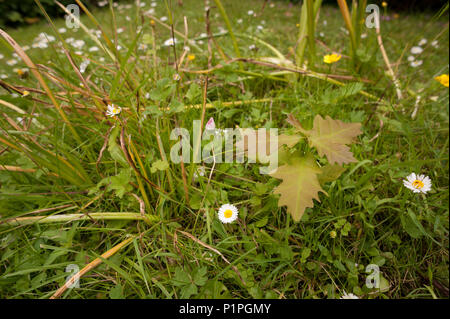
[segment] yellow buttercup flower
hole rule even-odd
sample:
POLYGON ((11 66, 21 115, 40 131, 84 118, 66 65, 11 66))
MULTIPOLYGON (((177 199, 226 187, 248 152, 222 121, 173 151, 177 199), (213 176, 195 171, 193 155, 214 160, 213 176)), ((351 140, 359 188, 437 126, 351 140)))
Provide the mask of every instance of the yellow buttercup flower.
POLYGON ((28 91, 24 90, 22 93, 22 97, 25 97, 29 95, 31 93, 28 91))
POLYGON ((435 77, 435 81, 436 80, 440 83, 446 87, 449 87, 449 75, 447 74, 442 74, 442 75, 435 77))
POLYGON ((334 230, 330 232, 330 236, 332 239, 336 238, 337 235, 336 230, 335 232, 334 230))
POLYGON ((195 59, 195 55, 193 54, 189 54, 187 57, 188 60, 191 61, 195 59))
POLYGON ((382 5, 383 7, 387 7, 388 3, 384 1, 383 0, 382 5))
POLYGON ((331 64, 336 62, 340 60, 342 56, 338 54, 336 54, 332 53, 334 54, 325 55, 323 59, 324 62, 328 64, 331 64))

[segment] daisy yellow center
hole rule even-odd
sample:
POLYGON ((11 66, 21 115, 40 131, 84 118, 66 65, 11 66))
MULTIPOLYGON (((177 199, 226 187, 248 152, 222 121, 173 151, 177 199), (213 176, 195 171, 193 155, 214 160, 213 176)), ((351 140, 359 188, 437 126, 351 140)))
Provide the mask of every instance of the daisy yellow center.
POLYGON ((424 183, 423 182, 419 180, 415 180, 412 184, 412 186, 416 188, 416 189, 420 189, 424 187, 424 183))
POLYGON ((225 209, 224 216, 226 218, 231 218, 233 214, 232 210, 228 209, 226 211, 225 209))

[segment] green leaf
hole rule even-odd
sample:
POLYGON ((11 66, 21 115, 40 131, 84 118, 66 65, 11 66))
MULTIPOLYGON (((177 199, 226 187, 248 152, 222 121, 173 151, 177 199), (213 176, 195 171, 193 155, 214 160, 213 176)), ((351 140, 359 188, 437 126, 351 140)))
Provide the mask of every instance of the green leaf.
POLYGON ((110 178, 111 183, 107 186, 107 190, 114 190, 116 195, 120 198, 122 198, 125 193, 130 191, 133 189, 131 185, 129 183, 131 179, 131 173, 132 169, 130 168, 126 168, 128 169, 122 169, 121 172, 117 175, 110 178))
POLYGON ((204 286, 208 279, 207 275, 206 277, 207 271, 207 267, 200 267, 202 268, 198 268, 194 271, 193 278, 194 283, 198 286, 204 286))
POLYGON ((117 284, 117 285, 110 289, 109 294, 110 299, 124 299, 124 297, 122 293, 122 288, 121 284, 117 284))
POLYGON ((162 101, 172 94, 176 87, 176 85, 172 81, 167 78, 163 78, 163 79, 158 80, 156 84, 156 88, 155 88, 151 91, 149 93, 150 98, 155 101, 162 101))
POLYGON ((314 159, 311 155, 303 158, 296 158, 291 161, 291 163, 279 167, 276 172, 269 174, 273 177, 283 180, 281 184, 274 189, 274 194, 280 194, 278 205, 280 207, 285 205, 287 206, 287 210, 293 217, 294 221, 299 221, 303 215, 306 208, 309 207, 314 207, 313 198, 320 202, 318 195, 319 192, 325 192, 320 185, 317 177, 321 172, 314 159))
POLYGON ((163 171, 169 168, 169 163, 166 161, 158 160, 153 163, 150 169, 151 173, 154 173, 159 170, 159 171, 163 171))
POLYGON ((338 89, 326 91, 326 92, 322 97, 321 101, 323 104, 330 105, 330 104, 334 105, 338 103, 342 100, 351 96, 358 94, 364 87, 362 83, 360 82, 355 82, 347 85, 343 87, 338 88, 338 89))
POLYGON ((193 295, 196 295, 198 291, 196 285, 191 283, 192 284, 187 285, 182 287, 181 292, 181 297, 182 299, 186 299, 193 295))
POLYGON ((201 88, 198 84, 194 83, 192 83, 189 88, 185 95, 189 102, 193 103, 201 94, 201 88))
POLYGON ((173 284, 176 286, 183 286, 191 283, 191 281, 189 276, 182 268, 178 267, 175 270, 175 275, 172 280, 173 284))
POLYGON ((423 232, 418 225, 419 223, 414 213, 409 210, 408 209, 408 214, 402 214, 400 217, 403 228, 412 238, 420 238, 423 234, 423 232))
POLYGON ((120 126, 116 126, 112 131, 109 137, 108 144, 108 150, 112 158, 120 163, 124 166, 127 167, 129 166, 125 158, 124 157, 122 150, 119 146, 116 141, 118 135, 120 131, 120 126))

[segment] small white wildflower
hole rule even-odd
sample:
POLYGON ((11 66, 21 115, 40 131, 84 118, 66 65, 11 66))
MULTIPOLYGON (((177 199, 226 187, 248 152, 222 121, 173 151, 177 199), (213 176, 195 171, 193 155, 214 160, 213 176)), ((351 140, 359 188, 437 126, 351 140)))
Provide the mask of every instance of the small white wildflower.
POLYGON ((415 193, 419 193, 421 192, 425 194, 426 193, 431 190, 432 183, 429 177, 424 175, 416 175, 415 173, 411 173, 410 175, 406 177, 406 178, 403 182, 404 186, 410 189, 415 193))
POLYGON ((2 54, 0 54, 0 60, 4 58, 4 55, 2 54))
POLYGON ((117 106, 116 106, 113 104, 109 105, 107 107, 106 115, 112 117, 113 117, 120 114, 121 112, 121 107, 117 106))
POLYGON ((431 42, 431 46, 435 47, 433 48, 438 48, 439 47, 438 42, 439 41, 435 40, 431 42))
POLYGON ((423 64, 423 61, 421 60, 414 60, 416 61, 412 61, 410 64, 412 68, 413 67, 415 68, 423 64))
POLYGON ((99 51, 99 48, 96 46, 94 46, 88 49, 90 50, 87 51, 91 52, 95 52, 99 51))
POLYGON ((255 50, 256 49, 256 45, 252 44, 249 46, 249 50, 255 50))
POLYGON ((82 40, 76 40, 70 44, 72 45, 72 46, 77 49, 81 49, 85 44, 86 43, 82 40))
POLYGON ((413 56, 408 56, 407 60, 410 62, 414 61, 415 59, 415 57, 413 56))
POLYGON ((352 293, 347 294, 345 291, 344 292, 340 299, 358 299, 360 298, 352 293))
POLYGON ((159 19, 163 22, 164 22, 168 20, 169 19, 165 16, 164 16, 159 19))
POLYGON ((11 59, 5 62, 10 66, 14 66, 13 65, 17 64, 17 60, 13 59, 11 59))
POLYGON ((172 46, 177 43, 177 39, 175 38, 171 38, 169 39, 164 42, 164 46, 172 46))
POLYGON ((84 73, 87 67, 90 63, 90 60, 84 60, 80 65, 80 72, 83 73, 84 73))
POLYGON ((152 2, 151 5, 151 7, 156 7, 157 5, 157 3, 156 2, 152 2))
POLYGON ((252 10, 250 10, 246 13, 249 15, 253 15, 254 13, 254 11, 252 10))
POLYGON ((362 33, 361 36, 362 40, 363 39, 367 38, 367 33, 362 33))
POLYGON ((67 31, 66 28, 59 28, 58 31, 60 33, 65 33, 67 31))
POLYGON ((106 0, 102 1, 99 1, 98 4, 97 2, 98 6, 102 7, 108 4, 108 1, 106 0))
POLYGON ((197 180, 199 176, 205 176, 206 172, 205 167, 203 166, 199 166, 194 174, 193 173, 194 180, 197 180))
POLYGON ((419 54, 423 52, 423 48, 419 46, 415 46, 411 48, 411 53, 414 54, 419 54))
POLYGON ((427 43, 427 39, 424 38, 420 40, 418 44, 419 46, 423 46, 427 43))
POLYGON ((237 22, 239 24, 241 24, 243 21, 243 19, 238 19, 237 22))
POLYGON ((219 208, 218 215, 219 220, 223 223, 231 223, 235 221, 238 217, 238 210, 234 205, 228 204, 224 204, 219 208))
MULTIPOLYGON (((124 30, 124 28, 118 28, 117 31, 118 34, 122 33, 124 30)), ((129 17, 128 16, 128 18, 129 18, 129 17)))

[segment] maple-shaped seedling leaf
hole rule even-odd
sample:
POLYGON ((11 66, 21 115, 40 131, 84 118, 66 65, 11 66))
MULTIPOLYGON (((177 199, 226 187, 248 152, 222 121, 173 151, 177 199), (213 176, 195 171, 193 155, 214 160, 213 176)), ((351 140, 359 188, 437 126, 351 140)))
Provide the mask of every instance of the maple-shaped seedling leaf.
POLYGON ((276 172, 269 175, 278 179, 282 179, 282 181, 274 190, 274 194, 281 194, 277 206, 287 206, 287 210, 292 216, 294 221, 299 221, 302 217, 306 208, 309 207, 314 207, 313 198, 320 202, 318 194, 320 192, 327 193, 321 188, 318 177, 322 172, 311 155, 306 157, 293 159, 290 163, 279 167, 276 172))
POLYGON ((326 156, 330 164, 336 163, 339 164, 357 162, 353 155, 348 145, 354 142, 357 136, 362 133, 360 123, 346 123, 339 120, 335 120, 328 116, 326 116, 324 120, 320 115, 316 115, 313 124, 313 128, 310 130, 304 130, 297 119, 295 119, 291 113, 288 117, 288 122, 294 126, 299 131, 307 137, 310 146, 316 148, 320 156, 326 156))

